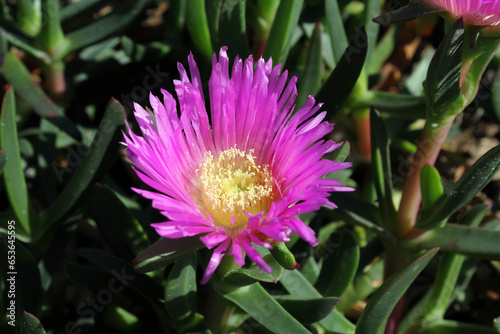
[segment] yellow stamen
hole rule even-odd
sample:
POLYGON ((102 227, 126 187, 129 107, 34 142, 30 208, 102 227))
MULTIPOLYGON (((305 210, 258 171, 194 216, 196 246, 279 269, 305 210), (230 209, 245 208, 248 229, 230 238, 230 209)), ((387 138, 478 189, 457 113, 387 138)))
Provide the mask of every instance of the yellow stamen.
POLYGON ((257 166, 252 149, 248 154, 235 147, 224 151, 214 158, 210 152, 206 153, 204 162, 200 167, 199 171, 202 188, 202 200, 209 214, 213 217, 215 225, 226 228, 229 232, 238 232, 244 229, 248 222, 248 217, 244 212, 255 214, 268 210, 274 197, 274 182, 267 165, 257 166))

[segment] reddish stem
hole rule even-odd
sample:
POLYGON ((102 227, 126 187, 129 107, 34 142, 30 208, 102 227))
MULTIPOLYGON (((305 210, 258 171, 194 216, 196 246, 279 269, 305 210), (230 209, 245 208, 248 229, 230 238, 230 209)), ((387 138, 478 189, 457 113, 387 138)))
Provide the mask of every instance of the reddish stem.
POLYGON ((409 172, 404 188, 397 218, 396 231, 396 235, 400 238, 404 238, 414 227, 421 201, 420 172, 424 165, 434 165, 438 155, 450 129, 453 120, 450 120, 446 125, 436 130, 430 129, 431 124, 427 123, 421 138, 417 151, 413 157, 412 167, 409 172))
POLYGON ((371 144, 370 125, 370 121, 369 110, 363 110, 363 112, 357 112, 353 113, 356 124, 357 132, 358 136, 357 147, 362 160, 368 162, 371 160, 371 144))

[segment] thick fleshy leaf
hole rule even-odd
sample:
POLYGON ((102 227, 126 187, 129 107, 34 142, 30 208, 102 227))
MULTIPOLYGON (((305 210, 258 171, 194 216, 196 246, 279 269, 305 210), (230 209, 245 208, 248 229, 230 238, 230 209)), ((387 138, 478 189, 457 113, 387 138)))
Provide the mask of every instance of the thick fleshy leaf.
POLYGON ((338 0, 325 0, 325 14, 330 38, 334 56, 333 63, 335 64, 339 62, 342 57, 346 47, 348 46, 348 41, 342 19, 342 16, 338 4, 338 0))
POLYGON ((304 298, 286 295, 282 296, 277 295, 275 298, 293 317, 303 324, 310 324, 315 323, 321 320, 331 313, 335 306, 339 301, 341 299, 332 297, 316 298, 304 298))
MULTIPOLYGON (((434 321, 443 319, 445 313, 449 307, 454 297, 457 283, 465 257, 461 255, 451 253, 447 253, 441 258, 437 273, 432 286, 424 297, 414 306, 411 309, 400 324, 399 329, 403 332, 409 331, 410 326, 414 329, 420 328, 421 324, 430 323, 434 321)), ((459 224, 469 226, 477 227, 489 210, 488 206, 484 205, 478 205, 459 217, 459 224)))
POLYGON ((165 307, 167 312, 174 321, 174 326, 183 332, 191 332, 197 329, 200 324, 200 316, 196 317, 196 294, 197 290, 196 277, 197 257, 195 253, 190 253, 180 258, 173 267, 168 277, 164 292, 165 302, 165 307))
POLYGON ((330 198, 331 201, 344 210, 350 211, 355 213, 364 219, 370 222, 375 224, 380 225, 380 219, 379 210, 377 206, 372 203, 362 199, 352 194, 346 193, 334 193, 330 198))
POLYGON ((332 152, 328 153, 326 156, 328 159, 337 162, 344 162, 347 158, 350 152, 351 147, 350 142, 346 141, 344 142, 343 142, 341 146, 332 152))
POLYGON ((249 314, 253 319, 272 332, 277 333, 282 333, 286 332, 295 333, 311 333, 304 327, 277 302, 259 283, 249 285, 234 289, 225 287, 221 285, 215 285, 216 289, 227 299, 235 304, 249 314))
POLYGON ((333 233, 329 238, 324 246, 320 248, 323 252, 320 256, 323 260, 322 269, 315 286, 324 296, 341 296, 345 291, 354 278, 357 271, 360 255, 360 250, 355 238, 349 230, 344 230, 333 233))
POLYGON ((298 265, 292 252, 290 251, 285 243, 279 243, 275 245, 274 244, 272 249, 270 249, 270 252, 276 261, 284 268, 289 270, 293 270, 297 268, 299 266, 298 265))
MULTIPOLYGON (((399 23, 413 20, 427 14, 438 12, 440 11, 432 7, 426 5, 419 1, 411 1, 405 6, 397 9, 391 10, 391 7, 389 12, 383 14, 373 19, 374 22, 381 24, 399 23)), ((399 2, 395 2, 391 5, 397 4, 399 2)))
POLYGON ((21 323, 20 333, 23 334, 45 334, 46 332, 38 318, 37 318, 33 315, 25 311, 24 311, 22 316, 21 323))
POLYGON ((62 30, 59 13, 60 2, 56 0, 45 0, 41 2, 42 6, 43 23, 41 26, 41 30, 39 36, 37 36, 43 50, 47 51, 49 53, 54 53, 64 42, 64 34, 62 30))
POLYGON ((366 0, 364 2, 365 6, 363 16, 363 26, 366 32, 367 36, 367 51, 365 65, 365 74, 369 67, 372 60, 372 55, 374 51, 377 42, 379 29, 379 25, 373 22, 373 17, 380 14, 382 2, 378 0, 366 0))
POLYGON ((132 259, 137 254, 143 251, 150 245, 146 234, 142 227, 111 189, 105 186, 98 185, 94 185, 91 190, 94 195, 90 203, 90 210, 100 229, 105 237, 120 257, 132 259), (132 255, 129 257, 125 255, 132 255))
POLYGON ((162 289, 158 283, 148 276, 144 274, 137 273, 129 262, 123 260, 111 254, 99 250, 87 248, 82 248, 77 251, 77 255, 78 255, 96 264, 103 269, 111 273, 122 286, 130 287, 149 301, 154 307, 162 308, 161 297, 164 295, 162 289))
POLYGON ((6 153, 4 149, 0 147, 0 176, 2 175, 3 171, 4 168, 7 162, 7 157, 6 153))
POLYGON ((422 210, 421 215, 417 222, 416 228, 420 230, 427 230, 444 225, 450 216, 461 208, 467 203, 487 185, 500 168, 500 145, 491 149, 472 165, 453 187, 450 194, 442 197, 432 206, 427 209, 422 210))
POLYGON ((8 52, 2 65, 0 61, 0 72, 15 89, 18 95, 29 104, 38 115, 45 118, 72 137, 79 141, 82 137, 80 132, 74 124, 69 119, 65 117, 63 112, 44 92, 32 79, 28 70, 24 65, 12 52, 8 52))
POLYGON ((17 216, 18 222, 26 232, 31 233, 30 218, 30 213, 28 193, 20 155, 16 121, 16 108, 14 90, 10 85, 3 99, 1 107, 0 122, 1 126, 0 135, 0 145, 4 151, 4 158, 7 157, 3 171, 4 180, 8 198, 13 210, 17 216))
POLYGON ((425 233, 419 237, 411 241, 405 242, 409 247, 413 247, 427 249, 434 247, 439 247, 444 251, 471 256, 472 257, 483 258, 493 260, 500 260, 500 249, 498 246, 498 240, 500 240, 500 231, 491 229, 465 226, 447 223, 444 227, 431 230, 425 233))
POLYGON ((197 235, 193 237, 188 237, 180 239, 172 239, 162 238, 136 257, 133 261, 133 264, 136 271, 143 273, 153 271, 167 266, 175 261, 178 257, 192 252, 205 246, 202 243, 197 235))
POLYGON ((445 124, 449 122, 450 117, 453 117, 463 109, 463 99, 460 87, 460 76, 462 60, 462 52, 465 32, 464 27, 463 20, 459 19, 451 27, 438 48, 429 66, 426 79, 424 83, 424 90, 427 101, 427 114, 426 118, 432 128, 437 130, 445 124))
MULTIPOLYGON (((285 271, 280 281, 280 282, 291 295, 301 298, 321 298, 323 297, 301 273, 300 271, 296 270, 292 271, 285 271)), ((354 333, 355 326, 335 309, 322 320, 318 323, 328 331, 338 333, 354 333)))
POLYGON ((429 251, 422 255, 420 255, 412 260, 388 278, 380 288, 375 293, 370 299, 356 325, 356 334, 384 334, 387 321, 393 309, 408 288, 415 279, 437 253, 439 249, 437 248, 429 251))
POLYGON ((34 36, 39 32, 42 20, 40 6, 37 6, 36 2, 29 0, 20 0, 16 2, 17 6, 17 13, 16 17, 18 25, 28 34, 34 36))
POLYGON ((277 262, 271 254, 266 254, 268 255, 263 256, 264 261, 271 267, 272 271, 270 274, 266 272, 261 270, 258 265, 253 265, 249 268, 246 268, 231 270, 224 275, 221 279, 222 282, 228 285, 236 287, 250 285, 258 281, 273 283, 277 283, 281 277, 284 271, 283 267, 277 262))
POLYGON ((436 168, 430 165, 427 165, 422 167, 420 174, 421 189, 422 197, 422 207, 427 208, 434 204, 444 193, 444 189, 442 184, 440 175, 436 168))
POLYGON ((218 31, 219 39, 218 48, 224 46, 228 46, 228 54, 230 58, 232 58, 237 55, 241 58, 245 59, 251 53, 248 45, 246 28, 245 13, 246 1, 236 0, 226 0, 222 2, 222 6, 220 14, 219 30, 218 31))
POLYGON ((128 0, 119 6, 110 13, 102 18, 94 22, 68 34, 66 37, 66 41, 60 51, 58 51, 57 57, 61 59, 69 54, 85 47, 93 44, 110 36, 119 34, 129 27, 134 20, 136 20, 139 15, 142 14, 145 7, 151 0, 128 0))
POLYGON ((395 207, 393 201, 393 188, 391 176, 391 164, 389 152, 389 140, 386 126, 380 114, 372 108, 370 112, 370 123, 372 170, 372 174, 380 210, 382 226, 387 228, 392 231, 396 213, 395 207))
POLYGON ((488 326, 468 323, 450 320, 438 320, 440 321, 433 322, 427 325, 421 332, 423 334, 472 334, 470 333, 479 334, 496 334, 499 332, 496 328, 488 326))
POLYGON ((107 286, 113 276, 110 273, 103 269, 98 267, 79 264, 71 261, 65 261, 64 266, 64 271, 68 279, 89 289, 98 290, 102 288, 107 286))
POLYGON ((367 49, 367 37, 365 29, 359 29, 347 48, 342 57, 319 91, 315 96, 316 101, 325 103, 324 108, 328 113, 326 119, 330 120, 342 107, 347 100, 356 83, 361 72, 365 61, 367 49))
POLYGON ((320 87, 321 82, 322 58, 321 31, 321 27, 318 22, 313 32, 310 43, 308 55, 304 71, 300 78, 298 94, 296 101, 296 106, 302 106, 308 99, 309 95, 314 95, 320 87))
MULTIPOLYGON (((85 191, 89 189, 89 185, 106 171, 113 161, 113 154, 116 154, 116 146, 118 145, 120 134, 119 129, 123 124, 123 120, 124 110, 120 103, 113 99, 108 104, 96 135, 90 149, 90 153, 83 158, 79 157, 81 161, 80 165, 74 170, 71 178, 60 195, 56 200, 45 212, 43 216, 44 220, 43 227, 46 230, 56 223, 60 222, 71 210, 78 202, 85 191)), ((60 168, 59 173, 69 172, 61 166, 56 165, 55 168, 60 168)))
POLYGON ((98 6, 103 4, 103 0, 88 0, 84 1, 72 2, 60 9, 60 18, 62 22, 69 21, 75 19, 80 15, 83 15, 84 13, 88 13, 92 11, 98 7, 98 6))
POLYGON ((272 57, 274 63, 285 63, 289 51, 292 45, 290 45, 293 33, 297 27, 304 2, 304 0, 290 0, 288 1, 281 1, 276 14, 263 55, 265 59, 272 57))
POLYGON ((207 17, 205 7, 205 0, 192 0, 187 2, 186 11, 186 21, 188 30, 193 41, 196 46, 201 53, 207 58, 211 58, 214 53, 210 36, 211 34, 207 21, 207 17))
POLYGON ((370 91, 367 93, 352 101, 351 107, 357 109, 370 108, 371 106, 381 112, 385 112, 398 117, 412 119, 425 119, 426 115, 425 111, 426 101, 424 96, 415 96, 407 94, 392 93, 379 91, 370 92, 370 91))

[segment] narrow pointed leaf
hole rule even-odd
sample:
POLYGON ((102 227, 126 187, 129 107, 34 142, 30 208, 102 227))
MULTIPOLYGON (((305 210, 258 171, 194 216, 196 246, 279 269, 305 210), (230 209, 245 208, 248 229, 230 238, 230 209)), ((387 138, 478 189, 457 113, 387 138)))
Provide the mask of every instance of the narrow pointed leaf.
POLYGON ((444 227, 431 230, 425 233, 418 238, 408 242, 408 246, 418 248, 426 249, 434 247, 440 247, 442 251, 446 251, 469 256, 500 261, 500 247, 497 246, 500 239, 500 231, 490 229, 458 225, 447 223, 444 227))
POLYGON ((476 324, 462 322, 451 320, 438 320, 440 321, 433 322, 426 326, 421 332, 423 334, 472 334, 470 333, 479 334, 498 334, 498 330, 492 326, 488 326, 476 324))
POLYGON ((296 101, 297 106, 302 106, 307 100, 310 95, 314 95, 319 89, 321 81, 322 62, 321 43, 321 28, 320 24, 317 24, 313 32, 311 40, 307 59, 304 71, 299 82, 299 87, 300 87, 296 101))
POLYGON ((180 239, 172 239, 162 238, 136 257, 133 261, 134 269, 139 272, 144 273, 160 269, 167 266, 175 261, 178 257, 192 252, 205 246, 203 244, 196 235, 195 237, 188 237, 180 239))
POLYGON ((337 162, 344 162, 347 158, 349 154, 351 146, 349 142, 345 141, 341 146, 332 152, 328 153, 326 156, 328 159, 337 162))
POLYGON ((119 139, 120 133, 118 131, 123 124, 124 110, 120 103, 112 99, 107 106, 98 131, 90 148, 90 153, 82 159, 81 163, 73 173, 71 178, 60 195, 44 214, 44 224, 43 228, 47 229, 64 218, 78 202, 84 192, 89 189, 89 185, 106 171, 109 166, 113 161, 111 157, 115 154, 119 139))
POLYGON ((500 168, 500 144, 490 150, 471 166, 461 178, 454 186, 450 194, 446 196, 442 196, 433 206, 422 212, 421 216, 417 222, 416 228, 420 230, 426 230, 434 228, 438 222, 441 227, 450 216, 461 208, 482 190, 490 181, 500 168))
POLYGON ((392 230, 392 223, 396 217, 396 212, 392 198, 393 198, 393 187, 391 177, 391 165, 389 151, 389 141, 387 129, 384 122, 379 113, 372 108, 370 112, 370 130, 371 140, 372 174, 374 181, 378 202, 382 217, 382 224, 392 230))
POLYGON ((331 313, 337 303, 341 299, 332 297, 316 298, 310 298, 312 299, 284 295, 286 296, 275 296, 275 298, 278 302, 284 308, 296 319, 303 324, 310 324, 315 323, 321 320, 331 313))
POLYGON ((7 157, 6 153, 4 149, 0 147, 0 176, 2 175, 3 171, 4 168, 7 162, 7 157))
POLYGON ((41 45, 43 50, 53 54, 61 45, 64 41, 64 34, 62 30, 59 13, 60 2, 56 0, 41 0, 42 7, 43 23, 41 26, 41 30, 38 39, 41 45))
POLYGON ((58 53, 56 57, 62 58, 73 52, 98 42, 108 37, 119 34, 124 31, 142 14, 144 9, 151 0, 128 0, 119 6, 110 13, 102 18, 78 30, 72 32, 67 35, 64 45, 58 53))
MULTIPOLYGON (((114 247, 118 254, 132 253, 131 258, 143 251, 150 245, 147 236, 139 223, 111 189, 105 186, 95 185, 91 188, 94 196, 90 203, 90 210, 100 229, 108 240, 114 247), (118 252, 118 249, 122 249, 124 252, 118 252), (117 240, 123 244, 116 244, 117 240)), ((124 255, 120 257, 126 258, 124 255)))
POLYGON ((266 254, 268 255, 263 256, 264 259, 272 269, 272 273, 268 273, 263 271, 256 265, 251 266, 250 268, 244 268, 240 269, 232 270, 226 273, 221 279, 222 282, 228 285, 236 287, 250 285, 258 281, 266 282, 271 283, 276 283, 281 277, 284 271, 283 267, 277 262, 271 254, 266 254))
POLYGON ((246 1, 238 0, 224 0, 222 6, 220 14, 219 32, 218 30, 219 38, 219 47, 224 46, 228 46, 228 52, 230 59, 237 55, 241 58, 245 58, 251 53, 248 45, 247 38, 245 15, 246 1))
POLYGON ((341 296, 345 291, 354 278, 357 271, 360 255, 360 251, 355 238, 349 230, 342 230, 331 235, 321 249, 325 252, 319 255, 323 260, 322 269, 315 286, 324 296, 341 296))
POLYGON ((191 0, 186 3, 186 21, 188 30, 194 43, 200 52, 207 58, 211 58, 214 53, 210 37, 211 33, 208 26, 204 0, 191 0))
POLYGON ((407 94, 392 93, 379 91, 372 92, 370 91, 357 99, 352 101, 351 107, 354 109, 359 109, 370 108, 371 106, 381 112, 385 112, 398 117, 410 119, 425 119, 426 117, 425 109, 426 105, 426 101, 424 96, 415 96, 407 94))
POLYGON ((16 109, 14 91, 13 86, 9 86, 2 102, 0 120, 1 127, 0 136, 0 145, 4 150, 4 160, 6 158, 3 174, 8 198, 13 210, 18 218, 18 221, 25 231, 31 232, 30 223, 30 214, 28 193, 21 161, 17 131, 16 118, 16 109))
POLYGON ((46 332, 38 318, 37 318, 33 315, 25 311, 24 311, 22 316, 21 323, 20 333, 23 334, 45 334, 46 332))
POLYGON ((225 298, 234 303, 250 315, 251 317, 273 333, 311 333, 304 327, 277 302, 258 282, 253 284, 235 289, 225 289, 221 286, 216 286, 225 298))
POLYGON ((364 29, 359 29, 356 34, 345 51, 342 57, 319 91, 315 96, 316 101, 324 102, 324 109, 328 112, 327 119, 332 119, 335 115, 342 107, 347 100, 359 77, 365 61, 367 49, 367 36, 364 29))
POLYGON ((38 115, 45 118, 52 123, 75 139, 81 140, 81 133, 74 124, 69 119, 65 117, 63 112, 44 92, 32 79, 28 70, 24 65, 12 52, 8 52, 2 65, 0 61, 0 72, 15 89, 17 94, 29 104, 38 115))
MULTIPOLYGON (((413 20, 427 14, 439 12, 439 10, 429 6, 427 6, 421 2, 417 1, 410 1, 407 6, 402 7, 388 12, 381 15, 373 19, 374 22, 381 24, 399 23, 413 20)), ((394 2, 393 4, 393 5, 398 2, 394 2)))
POLYGON ((196 274, 197 260, 196 253, 190 253, 180 258, 173 267, 168 277, 164 292, 165 302, 165 307, 167 312, 170 316, 174 320, 176 327, 182 327, 184 332, 190 330, 184 326, 191 324, 190 323, 195 316, 196 312, 196 297, 197 289, 196 274))
POLYGON ((304 0, 290 0, 288 1, 281 1, 276 14, 263 55, 265 59, 272 57, 274 63, 285 63, 289 51, 291 47, 291 41, 293 33, 297 26, 304 2, 304 0))
POLYGON ((383 334, 389 317, 393 309, 408 288, 415 279, 437 253, 439 249, 437 248, 429 251, 413 260, 389 277, 370 299, 357 323, 356 330, 356 334, 383 334))
POLYGON ((103 251, 89 248, 82 248, 77 251, 77 255, 78 255, 96 264, 100 267, 111 273, 123 286, 129 286, 149 301, 154 307, 158 307, 162 306, 160 301, 163 294, 162 288, 153 279, 146 275, 135 272, 130 262, 124 260, 103 251))
POLYGON ((434 204, 444 193, 444 189, 442 184, 440 175, 436 168, 430 165, 425 165, 427 166, 422 167, 420 176, 422 197, 422 207, 427 208, 434 204))
POLYGON ((333 53, 335 58, 333 63, 338 63, 342 57, 346 47, 348 46, 348 41, 342 19, 342 16, 338 4, 338 0, 325 0, 325 14, 331 42, 333 49, 333 53))
MULTIPOLYGON (((304 298, 321 298, 323 297, 314 287, 302 274, 301 272, 297 270, 285 271, 280 281, 287 291, 293 296, 304 298)), ((328 331, 338 333, 354 333, 355 326, 335 309, 318 323, 328 331)))
POLYGON ((448 122, 450 117, 454 117, 457 113, 461 111, 463 106, 463 99, 460 87, 460 77, 462 58, 462 52, 465 32, 463 20, 459 18, 452 26, 441 43, 431 61, 424 84, 424 90, 427 101, 427 121, 431 124, 433 129, 438 129, 443 125, 448 122))

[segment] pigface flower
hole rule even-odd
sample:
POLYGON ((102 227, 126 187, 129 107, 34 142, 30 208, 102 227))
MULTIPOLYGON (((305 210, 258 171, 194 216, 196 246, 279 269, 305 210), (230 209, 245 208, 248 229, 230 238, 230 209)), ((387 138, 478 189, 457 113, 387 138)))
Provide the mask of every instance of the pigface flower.
POLYGON ((447 16, 451 16, 451 20, 454 21, 462 17, 465 25, 472 26, 485 27, 486 30, 495 31, 500 30, 500 0, 423 0, 429 5, 444 13, 447 16))
POLYGON ((320 108, 311 96, 305 105, 298 110, 294 110, 294 101, 297 94, 295 76, 287 84, 287 71, 280 75, 281 65, 272 67, 272 62, 259 59, 255 71, 252 56, 243 61, 236 56, 231 73, 225 46, 219 52, 219 60, 214 54, 212 72, 208 87, 210 108, 208 114, 202 90, 200 74, 192 55, 188 57, 190 77, 181 64, 177 65, 181 80, 174 80, 178 103, 170 93, 163 90, 163 102, 151 94, 150 99, 155 122, 145 109, 135 103, 135 116, 143 136, 135 135, 129 127, 125 140, 128 157, 134 165, 138 177, 156 191, 133 189, 138 193, 152 201, 152 205, 167 217, 168 221, 152 224, 158 234, 166 238, 180 238, 198 235, 208 249, 215 248, 201 283, 208 281, 224 255, 232 254, 237 265, 244 265, 244 253, 268 273, 272 270, 255 249, 254 244, 271 249, 273 244, 288 241, 293 231, 312 245, 318 244, 314 232, 295 215, 317 210, 323 205, 335 207, 328 199, 330 192, 353 190, 339 185, 339 181, 320 177, 326 174, 349 167, 350 163, 338 163, 322 158, 324 154, 333 151, 342 144, 321 139, 333 129, 333 124, 323 121, 327 112, 317 113, 320 108))

